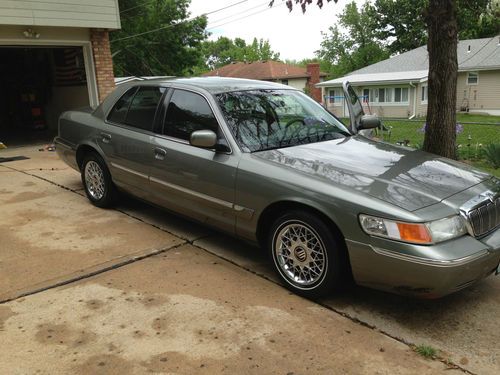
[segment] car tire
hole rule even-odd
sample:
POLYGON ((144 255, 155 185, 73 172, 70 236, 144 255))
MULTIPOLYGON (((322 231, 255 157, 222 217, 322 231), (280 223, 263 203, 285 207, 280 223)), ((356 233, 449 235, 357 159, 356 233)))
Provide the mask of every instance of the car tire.
POLYGON ((117 192, 112 180, 110 172, 101 156, 94 152, 86 154, 83 159, 81 171, 81 177, 85 192, 88 198, 92 204, 98 207, 103 208, 111 207, 114 203, 116 198, 117 192))
POLYGON ((297 210, 286 213, 277 218, 272 225, 267 240, 268 249, 274 266, 277 273, 284 282, 287 288, 298 294, 311 299, 319 298, 328 294, 342 286, 345 274, 348 269, 345 248, 343 241, 321 218, 310 212, 297 210))

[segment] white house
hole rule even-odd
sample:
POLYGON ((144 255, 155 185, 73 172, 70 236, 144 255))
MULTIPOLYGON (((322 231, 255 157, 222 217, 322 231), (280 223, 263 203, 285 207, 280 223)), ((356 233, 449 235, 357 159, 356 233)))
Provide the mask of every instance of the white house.
MULTIPOLYGON (((382 61, 353 72, 343 77, 319 83, 316 87, 321 87, 323 100, 328 109, 340 116, 345 116, 346 111, 342 97, 342 82, 348 80, 363 99, 366 111, 377 114, 381 117, 406 117, 410 118, 425 116, 427 111, 428 52, 426 45, 382 61)), ((477 39, 460 41, 457 49, 459 68, 457 87, 457 110, 462 111, 479 112, 500 115, 500 35, 492 38, 477 39)))

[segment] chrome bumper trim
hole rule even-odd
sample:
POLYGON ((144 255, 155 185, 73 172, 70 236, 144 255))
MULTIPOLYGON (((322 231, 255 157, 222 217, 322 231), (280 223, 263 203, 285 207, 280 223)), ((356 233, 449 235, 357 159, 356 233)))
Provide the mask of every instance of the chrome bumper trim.
POLYGON ((485 249, 479 252, 466 257, 450 260, 439 260, 424 258, 396 252, 374 247, 370 245, 373 251, 381 255, 386 256, 413 263, 417 264, 433 266, 442 267, 454 267, 463 265, 469 263, 485 256, 489 254, 489 251, 485 249))

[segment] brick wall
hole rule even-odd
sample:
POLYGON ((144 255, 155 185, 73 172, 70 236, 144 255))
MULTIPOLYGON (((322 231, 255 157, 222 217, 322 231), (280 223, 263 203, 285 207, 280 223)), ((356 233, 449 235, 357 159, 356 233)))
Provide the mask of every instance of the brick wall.
POLYGON ((307 87, 311 97, 317 101, 321 103, 322 99, 321 94, 321 89, 314 86, 320 82, 320 65, 317 63, 311 63, 307 65, 307 73, 309 74, 309 78, 307 83, 307 87))
POLYGON ((110 47, 109 37, 109 33, 107 29, 90 29, 90 38, 92 45, 94 60, 97 84, 99 97, 99 101, 102 102, 108 94, 112 92, 115 86, 113 69, 113 65, 110 47))

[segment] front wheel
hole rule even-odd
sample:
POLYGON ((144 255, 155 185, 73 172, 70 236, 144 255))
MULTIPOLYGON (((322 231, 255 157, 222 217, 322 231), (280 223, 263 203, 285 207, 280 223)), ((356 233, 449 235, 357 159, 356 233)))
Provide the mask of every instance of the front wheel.
POLYGON ((345 262, 340 241, 333 232, 317 215, 304 211, 291 211, 278 218, 273 224, 268 237, 268 246, 276 271, 289 289, 308 298, 317 298, 325 295, 340 286, 345 268, 345 262))
POLYGON ((110 173, 102 158, 97 154, 92 152, 86 155, 83 160, 81 172, 82 182, 87 196, 91 203, 98 207, 103 208, 109 207, 114 203, 116 195, 116 190, 112 181, 110 173))

